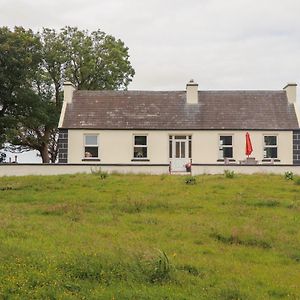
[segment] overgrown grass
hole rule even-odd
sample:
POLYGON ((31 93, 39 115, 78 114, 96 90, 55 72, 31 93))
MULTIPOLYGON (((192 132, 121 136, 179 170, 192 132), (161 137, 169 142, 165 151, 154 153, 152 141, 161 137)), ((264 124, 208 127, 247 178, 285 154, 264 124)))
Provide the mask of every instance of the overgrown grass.
POLYGON ((286 180, 284 176, 267 175, 235 176, 230 180, 225 176, 196 176, 193 184, 187 184, 182 176, 108 175, 100 171, 90 175, 9 177, 0 178, 0 299, 287 299, 300 299, 300 187, 295 180, 286 180))

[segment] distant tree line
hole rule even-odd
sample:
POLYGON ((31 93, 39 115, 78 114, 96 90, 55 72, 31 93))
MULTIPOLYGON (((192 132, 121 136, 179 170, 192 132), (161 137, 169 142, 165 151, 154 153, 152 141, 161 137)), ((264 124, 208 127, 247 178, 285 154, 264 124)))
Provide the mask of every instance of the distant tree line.
POLYGON ((69 80, 79 89, 99 90, 104 89, 112 90, 125 89, 132 80, 135 72, 129 60, 128 49, 122 41, 99 30, 91 32, 80 30, 75 27, 66 27, 58 31, 54 29, 45 28, 41 31, 37 32, 21 27, 16 27, 12 30, 7 27, 0 27, 0 147, 9 142, 10 151, 19 151, 38 150, 44 163, 55 162, 57 157, 57 127, 63 99, 62 89, 64 81, 69 80))

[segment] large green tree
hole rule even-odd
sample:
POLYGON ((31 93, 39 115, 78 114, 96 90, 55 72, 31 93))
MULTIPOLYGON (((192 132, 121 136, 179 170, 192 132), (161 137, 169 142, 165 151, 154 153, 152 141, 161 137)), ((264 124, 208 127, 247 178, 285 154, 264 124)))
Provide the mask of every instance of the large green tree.
POLYGON ((15 121, 16 126, 11 127, 9 141, 13 144, 11 148, 15 150, 26 149, 34 149, 40 152, 43 162, 55 162, 57 154, 57 127, 62 101, 62 85, 65 80, 71 81, 79 89, 99 90, 104 89, 126 89, 135 74, 129 60, 128 49, 123 42, 99 30, 90 32, 72 27, 66 27, 58 31, 46 28, 34 35, 35 41, 34 53, 37 63, 32 59, 31 73, 28 77, 29 92, 28 97, 23 99, 24 108, 22 113, 18 112, 9 114, 15 121))
POLYGON ((40 61, 40 48, 41 46, 38 39, 31 30, 26 30, 20 27, 16 27, 13 31, 6 27, 2 27, 0 30, 0 145, 7 140, 8 129, 15 127, 17 124, 17 119, 23 112, 29 101, 35 94, 32 89, 32 81, 39 63, 40 61))

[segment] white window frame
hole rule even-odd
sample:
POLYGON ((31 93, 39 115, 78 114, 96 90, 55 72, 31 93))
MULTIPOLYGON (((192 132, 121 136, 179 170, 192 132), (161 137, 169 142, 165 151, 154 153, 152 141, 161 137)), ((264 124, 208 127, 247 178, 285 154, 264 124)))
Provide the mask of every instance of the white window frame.
POLYGON ((140 133, 136 133, 138 134, 133 134, 132 145, 132 154, 133 160, 147 160, 149 159, 149 155, 148 138, 148 134, 140 133), (147 150, 147 157, 134 157, 134 151, 135 147, 144 148, 148 149, 147 150), (139 136, 146 137, 146 145, 135 145, 135 137, 136 137, 139 136))
POLYGON ((186 148, 187 157, 185 158, 192 159, 193 154, 192 150, 193 144, 193 134, 189 133, 171 133, 173 134, 168 134, 168 159, 174 159, 175 157, 175 136, 185 136, 186 148), (172 145, 171 157, 170 154, 170 141, 172 145))
POLYGON ((277 160, 279 156, 279 152, 278 139, 278 134, 263 134, 263 160, 273 160, 271 159, 277 160), (277 157, 265 157, 265 148, 277 148, 277 157), (266 145, 265 142, 265 137, 276 137, 276 145, 266 145))
POLYGON ((224 152, 222 150, 222 157, 221 154, 221 150, 220 148, 221 146, 227 148, 232 148, 232 157, 228 157, 227 159, 232 160, 234 160, 234 134, 226 133, 219 133, 218 136, 218 160, 225 160, 225 157, 223 155, 224 152), (230 145, 222 145, 220 144, 221 140, 221 136, 230 136, 232 139, 232 144, 230 145))
POLYGON ((83 135, 83 157, 86 161, 87 160, 99 159, 100 155, 99 154, 99 134, 88 133, 83 135), (85 150, 86 147, 97 147, 98 149, 98 156, 96 157, 86 157, 85 154, 86 151, 85 150), (97 144, 93 145, 87 145, 86 142, 86 137, 88 136, 96 136, 97 138, 97 144))

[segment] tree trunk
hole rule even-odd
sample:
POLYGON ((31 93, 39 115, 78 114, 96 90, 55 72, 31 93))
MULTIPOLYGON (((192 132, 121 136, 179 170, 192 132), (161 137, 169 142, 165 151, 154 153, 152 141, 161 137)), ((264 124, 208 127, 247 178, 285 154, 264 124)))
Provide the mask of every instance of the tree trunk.
POLYGON ((45 163, 50 163, 50 160, 48 150, 48 145, 46 144, 47 145, 43 145, 41 149, 39 151, 41 155, 42 159, 42 162, 45 163))

